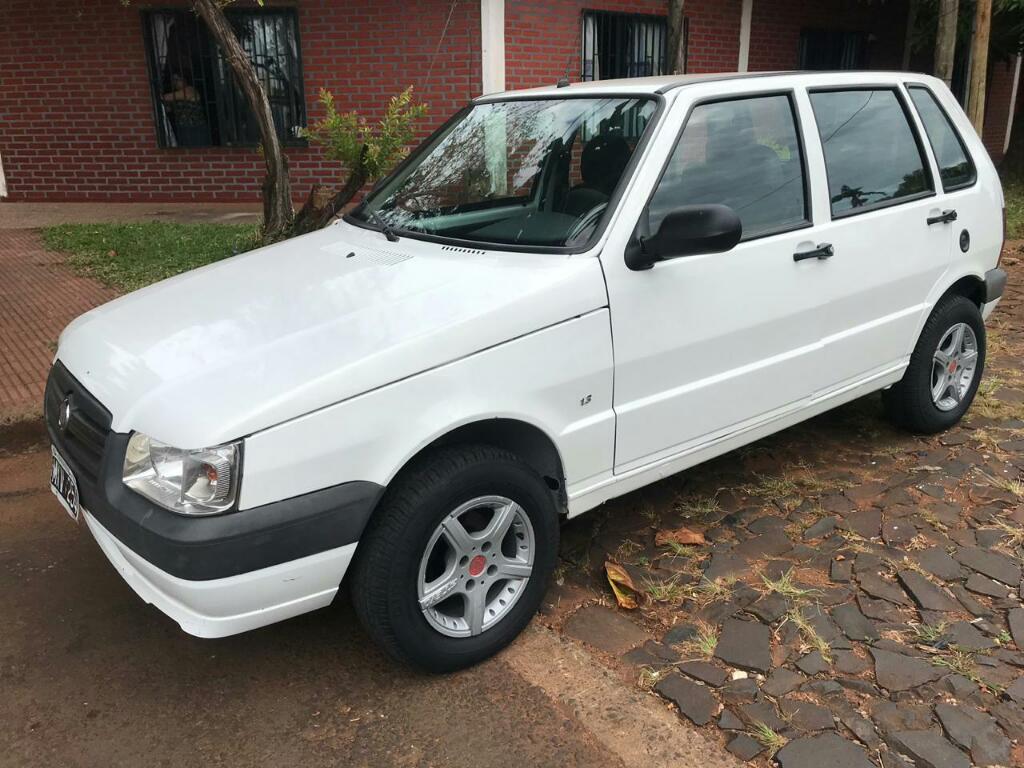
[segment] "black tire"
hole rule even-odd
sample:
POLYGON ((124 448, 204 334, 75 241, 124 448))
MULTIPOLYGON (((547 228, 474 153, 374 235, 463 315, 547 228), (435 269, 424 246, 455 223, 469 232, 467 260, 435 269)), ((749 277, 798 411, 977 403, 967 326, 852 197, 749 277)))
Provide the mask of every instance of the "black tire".
POLYGON ((934 434, 948 429, 958 423, 972 403, 984 371, 986 344, 985 326, 978 306, 966 298, 958 295, 950 295, 940 300, 925 324, 902 380, 883 392, 883 401, 887 415, 897 425, 920 434, 934 434), (958 405, 947 411, 941 410, 933 401, 931 394, 933 355, 947 331, 959 323, 965 323, 974 331, 978 348, 977 367, 970 385, 958 405))
POLYGON ((533 469, 508 451, 485 445, 446 447, 425 457, 400 476, 384 496, 358 546, 350 584, 353 605, 370 638, 397 660, 429 672, 448 672, 470 666, 490 657, 511 642, 526 626, 539 607, 557 558, 559 533, 558 516, 553 494, 533 469), (420 609, 417 596, 420 560, 431 536, 445 516, 473 498, 497 494, 517 502, 529 518, 533 531, 535 547, 533 570, 519 598, 500 621, 476 636, 448 637, 431 626, 420 609))

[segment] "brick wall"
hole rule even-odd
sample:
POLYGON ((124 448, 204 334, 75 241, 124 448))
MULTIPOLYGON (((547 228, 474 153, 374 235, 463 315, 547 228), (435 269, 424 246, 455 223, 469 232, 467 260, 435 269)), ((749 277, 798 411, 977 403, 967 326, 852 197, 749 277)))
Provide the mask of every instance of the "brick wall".
MULTIPOLYGON (((11 200, 91 200, 124 201, 257 200, 264 167, 254 148, 158 148, 156 136, 138 5, 125 9, 118 0, 3 0, 0 16, 0 147, 11 200)), ((378 115, 386 98, 411 84, 431 109, 423 130, 438 124, 480 90, 479 0, 420 0, 300 0, 298 13, 306 104, 312 120, 319 115, 316 99, 321 86, 334 91, 339 109, 354 109, 371 117, 378 115), (452 7, 450 24, 436 60, 434 54, 452 7)), ((317 148, 289 148, 288 152, 296 197, 303 198, 312 182, 337 182, 344 174, 335 164, 326 162, 317 148)), ((161 0, 155 7, 180 5, 180 0, 161 0)))
MULTIPOLYGON (((988 75, 983 141, 991 156, 997 163, 1003 158, 1003 149, 1012 90, 1015 66, 1013 61, 992 62, 988 75)), ((1024 126, 1017 125, 1015 130, 1024 130, 1024 126)))
MULTIPOLYGON (((506 83, 509 90, 551 84, 567 74, 574 81, 580 78, 582 14, 584 10, 601 10, 667 16, 667 0, 506 0, 506 83)), ((685 13, 689 20, 688 70, 694 73, 735 71, 738 57, 739 19, 741 0, 686 0, 685 13)))
POLYGON ((797 68, 800 34, 803 28, 840 29, 872 33, 868 51, 868 66, 873 69, 899 69, 901 64, 906 16, 906 3, 893 0, 883 3, 860 0, 754 0, 752 17, 749 67, 751 71, 791 70, 797 68))

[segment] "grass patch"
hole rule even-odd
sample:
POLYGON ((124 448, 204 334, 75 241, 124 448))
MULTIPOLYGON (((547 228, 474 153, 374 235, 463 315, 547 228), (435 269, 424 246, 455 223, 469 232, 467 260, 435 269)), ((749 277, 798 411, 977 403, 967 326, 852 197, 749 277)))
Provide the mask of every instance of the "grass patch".
POLYGON ((691 587, 690 592, 692 598, 699 607, 704 607, 718 600, 727 600, 732 596, 733 587, 737 580, 735 577, 725 577, 712 580, 703 577, 696 586, 691 587))
POLYGON ((122 292, 134 290, 166 278, 225 258, 255 247, 258 230, 257 225, 185 224, 162 222, 124 224, 66 224, 42 229, 44 243, 51 249, 68 254, 67 264, 77 273, 91 277, 122 292))
POLYGON ((944 636, 948 627, 948 623, 944 621, 936 625, 918 623, 910 624, 910 630, 916 643, 931 646, 935 646, 944 636))
POLYGON ((827 663, 832 664, 831 646, 819 635, 813 626, 803 615, 799 608, 792 608, 787 614, 787 619, 793 623, 797 628, 804 642, 808 647, 818 651, 827 663))
POLYGON ((688 592, 686 588, 678 582, 677 578, 673 578, 665 581, 657 581, 649 580, 644 583, 644 590, 653 602, 663 602, 680 603, 687 596, 688 592))
POLYGON ((795 584, 792 577, 793 572, 791 568, 774 581, 762 573, 761 577, 766 594, 775 593, 794 601, 805 600, 821 594, 819 590, 811 588, 801 588, 795 584))
POLYGON ((1001 518, 997 518, 992 521, 992 525, 1003 532, 1001 543, 1008 548, 1013 549, 1024 547, 1024 528, 1010 523, 1001 518))
POLYGON ((775 731, 764 723, 758 722, 754 724, 749 732, 751 736, 763 746, 767 750, 769 759, 773 758, 776 753, 787 743, 787 739, 783 736, 775 731))
POLYGON ((677 502, 684 518, 691 519, 701 519, 715 514, 720 512, 720 505, 715 497, 695 497, 684 500, 678 500, 677 502))
POLYGON ((1024 238, 1024 179, 1012 178, 1004 178, 1003 184, 1005 203, 1006 227, 1007 239, 1019 239, 1024 238))
POLYGON ((679 643, 675 646, 684 658, 689 657, 698 657, 709 658, 713 656, 718 640, 717 634, 713 626, 703 621, 697 621, 696 626, 696 635, 679 643))

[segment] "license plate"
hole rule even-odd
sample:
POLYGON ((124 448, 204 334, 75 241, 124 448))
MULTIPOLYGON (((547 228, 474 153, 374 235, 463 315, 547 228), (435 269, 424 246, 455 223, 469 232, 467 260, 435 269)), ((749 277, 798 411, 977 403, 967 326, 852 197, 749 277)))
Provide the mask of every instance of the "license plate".
POLYGON ((59 454, 55 447, 51 446, 52 458, 50 485, 51 490, 71 517, 77 523, 79 519, 80 506, 78 488, 76 478, 64 459, 59 454))

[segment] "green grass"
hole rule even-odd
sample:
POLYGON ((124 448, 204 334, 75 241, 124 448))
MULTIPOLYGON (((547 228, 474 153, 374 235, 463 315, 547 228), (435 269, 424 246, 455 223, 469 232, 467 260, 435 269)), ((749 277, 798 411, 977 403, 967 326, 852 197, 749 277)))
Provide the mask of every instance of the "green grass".
POLYGON ((1005 178, 1003 183, 1006 211, 1006 230, 1008 239, 1024 239, 1024 179, 1014 178, 1005 178))
POLYGON ((42 233, 47 247, 68 255, 68 264, 76 272, 93 278, 120 291, 130 291, 188 270, 214 262, 255 246, 258 229, 255 225, 197 224, 183 224, 163 222, 126 224, 68 224, 45 228, 42 233))

